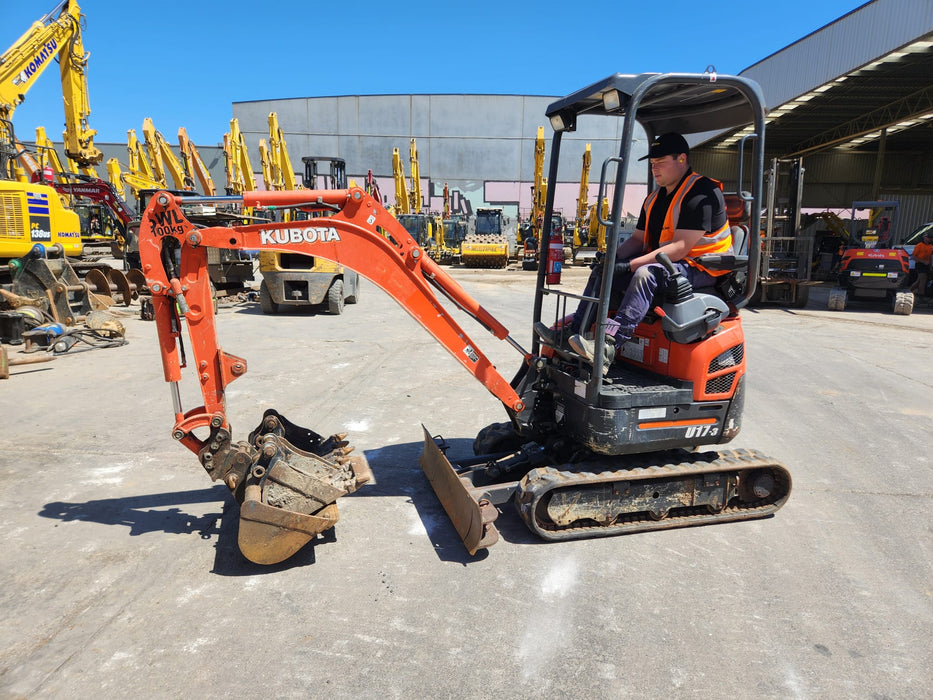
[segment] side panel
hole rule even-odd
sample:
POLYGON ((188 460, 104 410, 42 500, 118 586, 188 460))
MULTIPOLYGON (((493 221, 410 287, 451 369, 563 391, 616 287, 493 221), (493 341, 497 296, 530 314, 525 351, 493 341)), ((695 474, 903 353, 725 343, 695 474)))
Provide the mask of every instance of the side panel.
POLYGON ((47 248, 57 244, 61 245, 67 256, 80 256, 83 249, 78 215, 63 205, 59 196, 53 188, 41 185, 5 181, 0 184, 0 258, 17 258, 26 255, 34 245, 40 244, 47 248))

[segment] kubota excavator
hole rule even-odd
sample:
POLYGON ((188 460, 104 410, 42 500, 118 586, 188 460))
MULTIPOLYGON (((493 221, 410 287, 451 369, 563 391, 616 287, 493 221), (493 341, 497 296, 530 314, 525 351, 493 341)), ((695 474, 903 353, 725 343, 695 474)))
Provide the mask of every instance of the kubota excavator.
MULTIPOLYGON (((246 439, 235 443, 225 410, 225 386, 246 374, 247 362, 219 347, 207 272, 207 247, 276 250, 328 258, 359 272, 387 292, 502 402, 509 420, 483 429, 474 442, 475 457, 450 461, 443 440, 425 431, 421 465, 470 554, 495 543, 497 506, 513 500, 525 524, 546 540, 562 540, 764 517, 776 512, 790 495, 791 478, 784 466, 752 450, 696 451, 731 441, 741 428, 746 364, 740 311, 754 290, 759 250, 744 243, 733 255, 704 256, 703 265, 726 271, 715 289, 693 290, 683 277, 674 273, 652 312, 604 373, 602 338, 611 307, 612 265, 603 268, 599 295, 586 297, 548 287, 546 265, 539 266, 532 323, 539 321, 546 305, 554 310, 553 334, 561 336, 567 304, 589 301, 596 346, 594 366, 552 337, 545 345, 535 336, 529 351, 431 259, 384 207, 359 187, 339 190, 247 191, 236 197, 244 207, 287 208, 324 214, 307 220, 199 228, 186 219, 179 197, 164 191, 153 196, 144 214, 140 239, 142 266, 152 295, 166 380, 172 385, 175 411, 174 438, 196 454, 212 479, 224 481, 240 504, 239 546, 246 558, 258 563, 280 563, 337 520, 336 499, 364 485, 371 475, 365 456, 353 456, 345 435, 324 436, 295 424, 270 408, 246 439), (511 382, 501 375, 440 302, 435 290, 521 354, 520 368, 511 382), (204 405, 185 410, 179 386, 185 366, 197 374, 204 405), (188 358, 182 340, 185 327, 191 340, 188 358)), ((623 198, 637 123, 652 137, 670 130, 691 134, 753 126, 737 147, 735 223, 758 224, 760 212, 765 110, 758 86, 744 78, 709 74, 615 75, 553 103, 546 112, 554 129, 549 180, 556 183, 561 136, 589 114, 622 117, 620 153, 603 164, 599 195, 612 198, 607 249, 618 245, 623 198)), ((544 240, 549 238, 554 199, 552 187, 544 211, 544 240)))

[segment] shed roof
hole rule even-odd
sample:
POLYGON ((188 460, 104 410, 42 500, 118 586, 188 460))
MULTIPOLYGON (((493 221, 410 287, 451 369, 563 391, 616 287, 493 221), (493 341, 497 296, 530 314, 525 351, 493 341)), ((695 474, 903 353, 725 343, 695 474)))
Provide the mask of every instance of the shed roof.
MULTIPOLYGON (((933 147, 933 3, 910 0, 874 0, 739 73, 759 82, 769 104, 766 149, 769 155, 780 157, 806 155, 836 147, 877 151, 882 129, 886 130, 885 149, 890 152, 929 152, 933 147)), ((719 135, 705 147, 731 142, 739 136, 735 131, 719 135)))

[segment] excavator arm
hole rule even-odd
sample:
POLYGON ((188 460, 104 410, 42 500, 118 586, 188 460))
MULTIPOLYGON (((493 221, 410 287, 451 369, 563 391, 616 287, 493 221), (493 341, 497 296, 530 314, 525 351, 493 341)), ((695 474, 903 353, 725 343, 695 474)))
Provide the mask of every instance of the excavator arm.
POLYGON ((325 438, 290 423, 274 411, 268 411, 248 442, 233 444, 225 410, 225 386, 247 373, 247 360, 224 351, 218 344, 207 265, 207 247, 247 250, 275 250, 325 258, 359 272, 390 295, 513 413, 524 410, 522 400, 439 301, 435 288, 498 338, 507 340, 527 358, 528 354, 510 337, 507 330, 426 254, 382 205, 359 188, 340 190, 252 191, 222 200, 238 200, 241 206, 322 212, 328 215, 303 221, 199 228, 187 220, 181 205, 222 198, 178 198, 164 191, 151 197, 141 225, 139 246, 142 268, 152 295, 165 378, 172 386, 176 412, 173 436, 196 455, 214 480, 223 480, 241 503, 240 549, 250 560, 269 564, 284 560, 320 531, 336 523, 336 498, 356 489, 370 477, 363 457, 349 458, 344 434, 325 438), (196 371, 204 404, 186 411, 180 402, 182 369, 190 365, 196 371), (186 357, 181 327, 187 326, 191 358, 186 357))
POLYGON ((412 186, 409 194, 410 202, 409 210, 415 214, 421 213, 422 207, 422 199, 420 171, 416 142, 413 137, 410 141, 410 157, 411 179, 412 186))
POLYGON ((395 214, 406 214, 411 213, 410 208, 410 201, 403 166, 398 148, 393 148, 393 175, 395 190, 395 214))
POLYGON ((535 144, 534 179, 532 190, 532 209, 531 216, 532 234, 537 244, 536 248, 540 251, 542 243, 541 238, 544 217, 545 203, 547 192, 547 182, 543 175, 544 169, 545 150, 544 127, 538 127, 535 144))
POLYGON ((212 176, 194 144, 189 140, 185 127, 180 127, 178 131, 179 148, 185 173, 189 178, 196 177, 205 195, 211 196, 215 195, 215 187, 212 176))
POLYGON ((168 174, 171 178, 175 188, 181 190, 195 191, 194 180, 188 173, 180 160, 176 157, 169 144, 161 132, 155 129, 151 118, 146 118, 144 122, 144 133, 146 137, 147 148, 154 148, 159 157, 158 161, 163 171, 163 175, 168 174), (150 146, 150 139, 153 145, 150 146))
POLYGON ((574 247, 580 247, 586 245, 587 241, 583 238, 582 232, 585 226, 585 221, 588 209, 589 174, 591 166, 591 144, 587 143, 585 149, 582 159, 582 163, 581 174, 574 229, 574 247))
POLYGON ((278 123, 277 113, 271 112, 268 116, 270 162, 272 169, 272 180, 276 186, 270 189, 287 190, 301 189, 295 177, 283 131, 278 123))

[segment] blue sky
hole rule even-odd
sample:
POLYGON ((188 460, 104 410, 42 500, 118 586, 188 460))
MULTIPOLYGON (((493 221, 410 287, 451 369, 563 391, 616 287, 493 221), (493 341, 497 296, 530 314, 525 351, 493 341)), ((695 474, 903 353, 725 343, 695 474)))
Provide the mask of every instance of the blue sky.
MULTIPOLYGON (((92 127, 98 129, 97 142, 125 143, 127 129, 141 130, 143 119, 148 116, 172 143, 180 125, 197 145, 217 145, 228 128, 234 101, 353 94, 469 93, 549 95, 562 96, 615 72, 701 72, 712 63, 719 73, 736 73, 864 4, 855 0, 784 0, 772 3, 725 0, 715 3, 673 0, 664 3, 520 1, 447 3, 422 1, 333 3, 229 0, 219 3, 202 0, 148 2, 87 0, 79 2, 86 19, 84 46, 91 53, 88 77, 92 127)), ((44 126, 51 138, 59 141, 64 119, 57 64, 48 67, 13 116, 18 138, 31 142, 37 126, 44 126)), ((5 50, 56 4, 55 0, 0 0, 0 50, 5 50)))

